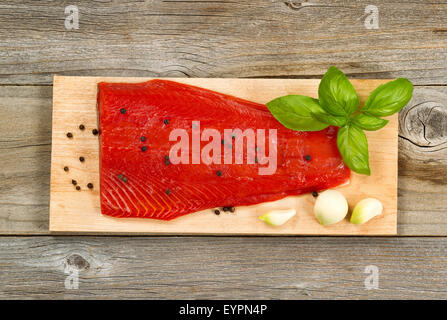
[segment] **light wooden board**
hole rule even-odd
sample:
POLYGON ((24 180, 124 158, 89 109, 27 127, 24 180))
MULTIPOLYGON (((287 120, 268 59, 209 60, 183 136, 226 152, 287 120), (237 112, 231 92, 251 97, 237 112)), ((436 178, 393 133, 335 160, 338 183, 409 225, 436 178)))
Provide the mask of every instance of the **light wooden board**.
MULTIPOLYGON (((151 78, 83 77, 71 77, 55 76, 53 91, 53 111, 50 207, 50 231, 55 232, 115 233, 180 234, 200 234, 307 235, 389 235, 396 234, 397 228, 397 138, 398 123, 397 116, 390 117, 390 123, 380 131, 367 133, 370 150, 371 177, 352 174, 350 185, 339 188, 346 196, 351 207, 358 201, 366 197, 376 197, 384 203, 384 214, 361 226, 352 225, 346 220, 331 226, 320 226, 312 214, 314 198, 310 195, 289 197, 275 202, 246 207, 239 207, 234 214, 222 213, 219 217, 207 210, 191 214, 168 222, 149 219, 121 219, 104 216, 100 213, 99 198, 99 146, 97 137, 92 135, 91 130, 97 126, 96 102, 97 83, 101 81, 118 82, 142 82, 151 78), (282 227, 271 227, 256 218, 270 208, 285 208, 293 207, 297 209, 297 215, 282 227), (83 188, 77 192, 70 182, 74 178, 83 188), (92 190, 88 190, 85 185, 91 181, 96 187, 92 190), (67 139, 66 134, 69 131, 74 133, 74 139, 67 139), (81 131, 77 128, 82 122, 86 127, 86 131, 81 131), (79 156, 84 156, 86 160, 83 164, 78 160, 79 156), (64 165, 70 167, 69 173, 63 170, 64 165)), ((278 96, 289 94, 300 94, 316 96, 319 80, 281 79, 242 79, 176 78, 175 81, 195 85, 261 103, 265 103, 278 96)), ((354 80, 353 83, 363 104, 371 90, 387 80, 354 80)))

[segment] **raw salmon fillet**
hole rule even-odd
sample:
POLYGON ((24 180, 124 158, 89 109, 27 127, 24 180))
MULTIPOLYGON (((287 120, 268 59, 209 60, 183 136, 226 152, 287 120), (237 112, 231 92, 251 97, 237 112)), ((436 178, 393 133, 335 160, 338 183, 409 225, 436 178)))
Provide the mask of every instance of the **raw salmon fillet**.
MULTIPOLYGON (((351 173, 343 161, 336 145, 337 127, 332 127, 316 132, 303 132, 287 129, 275 119, 264 105, 201 88, 166 80, 153 80, 135 84, 123 83, 98 83, 98 104, 100 139, 100 197, 102 214, 117 217, 136 217, 169 220, 200 210, 225 206, 241 206, 276 200, 289 196, 327 189, 348 182, 351 173), (214 129, 223 136, 219 143, 221 163, 201 161, 200 153, 210 141, 199 141, 200 152, 192 147, 193 136, 205 129, 214 129), (235 164, 236 141, 246 141, 243 136, 224 136, 224 130, 239 128, 244 133, 248 128, 257 133, 258 129, 265 130, 265 145, 261 144, 262 139, 256 136, 256 148, 251 153, 247 141, 242 157, 243 163, 235 164), (172 147, 181 140, 169 141, 170 133, 176 129, 182 129, 189 137, 187 155, 190 162, 174 164, 172 147), (260 174, 260 168, 268 168, 268 157, 276 150, 276 161, 275 172, 268 174, 260 174), (233 155, 233 163, 225 163, 224 154, 233 155), (276 138, 269 144, 269 134, 276 130, 276 138)), ((209 152, 210 157, 219 153, 209 152)))

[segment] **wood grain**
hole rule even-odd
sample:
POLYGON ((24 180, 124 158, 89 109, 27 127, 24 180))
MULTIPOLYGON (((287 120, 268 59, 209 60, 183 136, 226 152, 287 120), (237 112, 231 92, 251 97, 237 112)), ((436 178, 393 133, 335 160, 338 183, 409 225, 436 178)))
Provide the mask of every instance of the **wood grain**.
POLYGON ((50 172, 51 138, 51 116, 52 88, 39 86, 28 87, 14 86, 0 87, 0 109, 2 114, 0 120, 0 233, 7 234, 48 233, 49 224, 48 219, 50 172))
POLYGON ((395 1, 377 0, 370 2, 351 0, 316 0, 301 2, 282 0, 234 1, 164 1, 160 0, 140 1, 136 0, 118 1, 76 1, 79 11, 79 30, 67 30, 64 25, 67 1, 16 1, 3 2, 0 7, 0 84, 51 84, 53 72, 63 75, 88 75, 166 77, 245 77, 320 78, 331 64, 335 64, 352 78, 387 78, 408 77, 416 84, 445 84, 447 73, 447 3, 440 1, 395 1), (364 27, 366 5, 375 4, 379 10, 379 30, 369 30, 364 27))
MULTIPOLYGON (((299 234, 392 235, 397 233, 397 140, 398 130, 397 115, 390 118, 390 123, 380 131, 367 133, 369 143, 371 176, 351 174, 351 184, 338 188, 347 198, 351 208, 359 201, 367 197, 379 198, 384 206, 384 214, 363 225, 359 226, 351 224, 348 219, 331 226, 321 226, 313 216, 313 205, 315 200, 311 194, 289 197, 275 202, 246 207, 238 207, 235 214, 224 214, 217 216, 212 213, 212 208, 178 218, 172 221, 160 221, 152 219, 122 219, 103 216, 100 211, 99 188, 91 190, 84 187, 89 182, 99 186, 99 145, 97 137, 91 134, 91 129, 97 125, 96 96, 98 82, 144 82, 147 78, 118 78, 62 77, 58 76, 54 78, 53 97, 53 122, 51 187, 50 196, 50 231, 59 232, 86 232, 170 234, 243 234, 295 235, 299 234), (270 209, 295 208, 298 214, 283 226, 275 228, 268 225, 257 218, 270 209), (78 192, 71 183, 74 178, 82 189, 78 192), (77 128, 82 123, 88 129, 83 132, 77 128), (66 132, 73 132, 74 137, 69 140, 66 136, 66 132), (87 160, 82 164, 78 159, 82 155, 87 160), (64 166, 70 167, 69 173, 63 170, 64 166)), ((177 81, 217 91, 260 103, 265 103, 279 96, 290 94, 301 94, 316 97, 319 80, 277 79, 224 79, 178 78, 177 81)), ((370 92, 385 81, 381 80, 354 80, 353 83, 358 93, 363 104, 370 92)))
POLYGON ((399 189, 398 206, 400 214, 399 218, 399 234, 406 234, 447 235, 447 143, 447 87, 425 87, 418 89, 408 107, 400 113, 399 166, 399 189))
MULTIPOLYGON (((64 27, 66 1, 48 1, 15 0, 0 3, 0 174, 0 234, 48 234, 48 218, 51 133, 51 87, 35 85, 51 85, 53 73, 70 75, 148 76, 320 78, 329 65, 336 64, 352 78, 385 78, 408 77, 419 86, 410 105, 400 116, 399 164, 399 198, 398 234, 403 235, 447 235, 447 153, 442 144, 445 138, 447 83, 447 2, 429 0, 397 1, 314 0, 303 2, 269 0, 249 1, 75 1, 80 10, 80 29, 68 32, 64 27), (381 25, 378 30, 366 30, 363 26, 365 5, 378 5, 381 25)), ((385 299, 446 298, 446 238, 440 238, 225 238, 162 238, 12 237, 0 237, 0 298, 242 298, 380 298, 385 299), (363 286, 365 265, 377 265, 380 269, 380 290, 365 291, 363 286), (81 277, 79 290, 64 290, 64 266, 78 268, 81 277)))
MULTIPOLYGON (((2 182, 0 186, 0 234, 48 234, 49 188, 51 141, 51 96, 52 88, 39 86, 0 86, 0 110, 6 110, 0 118, 0 157, 2 182)), ((418 146, 408 140, 410 138, 417 143, 424 141, 423 130, 404 131, 404 126, 410 122, 418 124, 418 128, 423 128, 421 122, 409 120, 415 118, 416 113, 412 112, 413 117, 405 116, 407 110, 436 105, 430 121, 424 118, 425 132, 435 132, 440 124, 447 122, 439 113, 447 110, 447 87, 442 86, 416 87, 413 99, 400 115, 399 162, 398 197, 398 235, 447 235, 447 186, 443 181, 447 180, 447 149, 418 146)), ((446 136, 446 129, 441 129, 441 138, 446 136)))
POLYGON ((20 298, 83 299, 139 299, 353 299, 447 299, 447 239, 440 238, 292 238, 185 237, 24 237, 0 237, 0 298, 15 299, 20 298), (364 283, 366 278, 365 266, 375 265, 379 272, 379 289, 366 290, 364 283), (77 290, 65 289, 64 282, 70 269, 79 272, 79 286, 77 290))

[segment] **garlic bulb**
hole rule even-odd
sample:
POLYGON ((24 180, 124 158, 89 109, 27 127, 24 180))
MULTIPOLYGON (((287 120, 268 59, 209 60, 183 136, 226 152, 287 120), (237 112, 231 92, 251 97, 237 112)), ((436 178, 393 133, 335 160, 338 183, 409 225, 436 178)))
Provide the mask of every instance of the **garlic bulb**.
POLYGON ((344 219, 348 212, 348 204, 343 194, 336 190, 326 190, 319 195, 315 203, 314 208, 314 213, 316 217, 320 224, 324 225, 328 225, 336 223, 344 219))

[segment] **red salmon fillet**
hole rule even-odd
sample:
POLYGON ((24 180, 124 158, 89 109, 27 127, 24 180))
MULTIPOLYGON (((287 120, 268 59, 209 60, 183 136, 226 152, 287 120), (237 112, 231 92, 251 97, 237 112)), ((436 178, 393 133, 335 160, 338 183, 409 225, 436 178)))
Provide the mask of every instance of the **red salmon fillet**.
MULTIPOLYGON (((201 88, 164 80, 154 80, 137 84, 119 83, 98 83, 98 102, 100 138, 100 197, 102 214, 117 217, 137 217, 170 220, 186 214, 209 208, 248 205, 280 199, 290 195, 296 195, 331 188, 347 182, 351 172, 343 162, 336 145, 337 128, 332 127, 316 132, 303 132, 290 130, 281 125, 270 113, 265 105, 259 104, 201 88), (177 142, 168 140, 172 130, 182 128, 192 137, 192 121, 200 121, 200 130, 207 128, 216 129, 223 135, 225 129, 239 128, 243 131, 247 129, 266 129, 266 140, 271 129, 276 129, 277 160, 276 171, 270 175, 259 175, 259 168, 268 166, 257 159, 257 163, 247 164, 247 154, 243 156, 244 164, 174 164, 169 161, 170 149, 177 142)), ((223 159, 224 149, 233 150, 235 139, 227 138, 220 144, 223 159)), ((264 152, 268 155, 271 149, 267 140, 264 152)), ((193 154, 191 146, 187 155, 193 154)), ((203 148, 208 141, 200 143, 203 148)))

